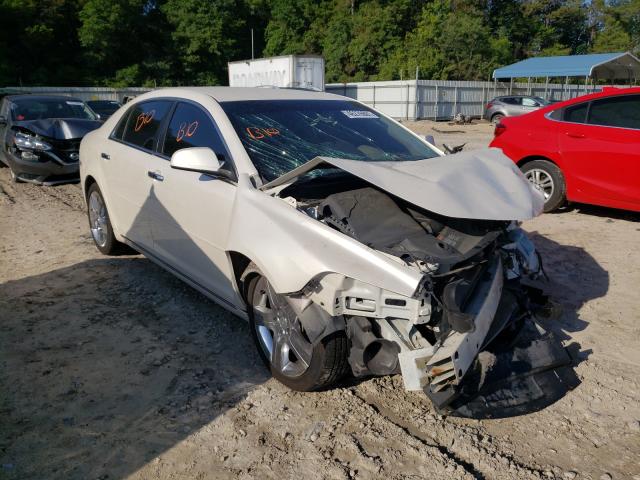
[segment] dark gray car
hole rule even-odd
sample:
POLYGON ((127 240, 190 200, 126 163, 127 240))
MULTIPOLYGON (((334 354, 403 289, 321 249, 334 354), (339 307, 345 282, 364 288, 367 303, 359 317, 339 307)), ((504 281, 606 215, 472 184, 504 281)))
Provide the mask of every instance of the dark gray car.
POLYGON ((49 185, 79 180, 79 150, 80 142, 85 134, 101 126, 94 112, 81 100, 77 98, 62 96, 22 95, 10 95, 0 99, 0 162, 10 168, 12 179, 17 182, 29 182, 38 184, 49 185))
POLYGON ((494 123, 498 123, 503 117, 510 116, 519 116, 536 110, 551 103, 540 97, 534 96, 512 95, 495 97, 488 103, 485 109, 484 118, 494 123))

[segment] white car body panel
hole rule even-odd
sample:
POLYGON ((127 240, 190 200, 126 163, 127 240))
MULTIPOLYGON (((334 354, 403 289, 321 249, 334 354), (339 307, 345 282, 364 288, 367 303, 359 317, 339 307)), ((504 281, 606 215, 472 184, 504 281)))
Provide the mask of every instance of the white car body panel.
POLYGON ((442 215, 459 218, 490 220, 528 220, 542 213, 545 198, 525 178, 515 164, 498 149, 490 148, 416 161, 398 162, 370 162, 324 157, 318 157, 264 186, 265 190, 288 184, 320 163, 324 162, 335 166, 365 180, 395 196, 402 198, 417 206, 442 215))

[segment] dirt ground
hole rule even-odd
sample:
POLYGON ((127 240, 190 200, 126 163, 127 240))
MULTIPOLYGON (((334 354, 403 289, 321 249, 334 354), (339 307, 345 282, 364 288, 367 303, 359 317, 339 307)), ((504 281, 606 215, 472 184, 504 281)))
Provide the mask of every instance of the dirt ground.
MULTIPOLYGON (((544 258, 550 280, 548 289, 564 311, 553 327, 571 353, 581 384, 558 402, 541 411, 514 418, 495 420, 470 420, 439 416, 423 394, 404 392, 400 376, 346 382, 332 391, 296 394, 269 378, 251 342, 247 325, 139 255, 105 258, 92 246, 79 185, 47 187, 10 183, 7 169, 0 169, 0 479, 79 479, 370 478, 403 479, 483 478, 640 479, 640 254, 640 215, 580 205, 524 223, 544 258)), ((487 145, 491 125, 453 126, 420 121, 409 125, 421 133, 435 135, 437 144, 469 142, 469 148, 487 145), (434 128, 464 133, 437 133, 434 128)))

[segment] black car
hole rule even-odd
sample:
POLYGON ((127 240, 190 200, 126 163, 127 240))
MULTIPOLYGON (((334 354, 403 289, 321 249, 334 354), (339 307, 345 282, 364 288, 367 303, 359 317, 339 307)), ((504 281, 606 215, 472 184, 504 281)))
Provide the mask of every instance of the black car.
POLYGON ((80 99, 64 96, 10 95, 2 98, 0 105, 0 161, 11 169, 11 176, 14 181, 23 181, 46 185, 50 185, 79 180, 79 144, 85 134, 99 127, 101 123, 94 112, 80 99))
POLYGON ((89 107, 97 114, 99 115, 99 119, 103 121, 107 119, 123 105, 119 102, 114 100, 91 100, 86 102, 89 107))

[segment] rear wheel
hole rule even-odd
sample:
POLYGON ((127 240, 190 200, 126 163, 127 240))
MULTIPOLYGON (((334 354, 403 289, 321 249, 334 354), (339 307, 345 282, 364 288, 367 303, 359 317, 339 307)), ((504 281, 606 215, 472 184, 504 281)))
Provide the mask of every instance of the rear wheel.
POLYGON ((504 115, 500 113, 495 113, 491 118, 491 122, 495 125, 499 123, 504 117, 504 115))
POLYGON ((521 170, 529 182, 538 190, 543 194, 545 202, 544 205, 544 212, 550 212, 562 206, 566 201, 566 187, 563 174, 559 168, 552 162, 545 160, 535 160, 522 165, 521 170))
POLYGON ((114 255, 120 253, 126 249, 125 245, 116 240, 104 199, 97 184, 93 183, 88 189, 87 198, 87 211, 90 229, 95 244, 99 251, 106 255, 114 255))
POLYGON ((252 336, 262 359, 276 379, 293 390, 304 391, 312 391, 327 388, 341 378, 348 370, 348 342, 345 332, 335 332, 323 339, 314 346, 309 341, 298 318, 285 296, 275 292, 268 281, 254 264, 249 264, 242 277, 248 308, 252 336))

